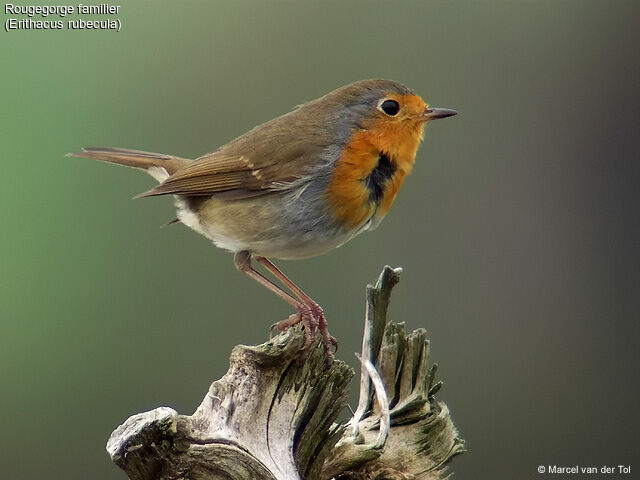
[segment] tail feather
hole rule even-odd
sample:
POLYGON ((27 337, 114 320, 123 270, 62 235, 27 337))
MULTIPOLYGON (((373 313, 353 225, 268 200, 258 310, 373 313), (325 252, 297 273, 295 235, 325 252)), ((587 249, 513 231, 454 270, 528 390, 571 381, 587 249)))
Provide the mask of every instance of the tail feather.
POLYGON ((189 164, 190 160, 174 156, 141 151, 125 149, 105 147, 86 147, 80 152, 70 153, 66 156, 73 157, 88 158, 131 167, 141 169, 146 171, 159 181, 164 177, 172 174, 189 164), (167 175, 160 174, 163 168, 167 175))

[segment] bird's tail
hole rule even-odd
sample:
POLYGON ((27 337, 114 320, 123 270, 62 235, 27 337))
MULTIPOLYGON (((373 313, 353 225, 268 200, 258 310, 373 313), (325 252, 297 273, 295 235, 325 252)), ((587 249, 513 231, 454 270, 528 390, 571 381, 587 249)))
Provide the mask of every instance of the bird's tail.
POLYGON ((143 170, 147 172, 159 182, 163 181, 178 170, 189 164, 190 160, 174 156, 126 149, 103 147, 85 147, 81 152, 69 153, 67 156, 93 159, 127 166, 143 170))

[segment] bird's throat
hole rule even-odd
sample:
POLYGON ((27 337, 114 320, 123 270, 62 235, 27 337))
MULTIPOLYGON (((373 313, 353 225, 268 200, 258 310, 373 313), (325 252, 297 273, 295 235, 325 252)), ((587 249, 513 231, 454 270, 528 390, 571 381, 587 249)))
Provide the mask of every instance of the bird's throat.
POLYGON ((385 149, 380 143, 380 137, 370 130, 361 130, 355 133, 344 149, 334 168, 327 190, 327 202, 332 213, 338 223, 350 228, 358 228, 373 216, 384 216, 388 211, 406 175, 411 171, 420 139, 419 133, 415 138, 409 138, 398 146, 387 143, 385 149))

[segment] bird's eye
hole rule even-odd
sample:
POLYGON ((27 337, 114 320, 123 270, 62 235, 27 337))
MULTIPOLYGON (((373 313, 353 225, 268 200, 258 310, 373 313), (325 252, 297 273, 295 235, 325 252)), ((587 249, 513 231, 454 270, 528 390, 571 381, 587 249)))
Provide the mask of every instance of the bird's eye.
POLYGON ((395 116, 399 111, 400 107, 398 102, 394 100, 384 100, 380 105, 380 109, 386 114, 390 116, 395 116))

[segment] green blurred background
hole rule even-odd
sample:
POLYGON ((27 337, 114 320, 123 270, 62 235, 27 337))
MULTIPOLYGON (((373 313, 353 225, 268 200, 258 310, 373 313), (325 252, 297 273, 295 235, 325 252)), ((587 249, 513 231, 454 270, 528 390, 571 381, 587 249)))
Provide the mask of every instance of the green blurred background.
POLYGON ((355 367, 362 327, 365 283, 374 281, 383 264, 404 267, 403 280, 393 296, 392 319, 427 328, 445 386, 439 395, 449 406, 470 451, 451 462, 459 479, 538 478, 537 465, 627 465, 638 459, 639 216, 639 122, 638 1, 248 2, 136 1, 121 6, 122 32, 41 31, 0 32, 2 111, 0 122, 3 185, 0 191, 0 377, 3 432, 0 437, 1 479, 123 479, 103 449, 111 430, 131 414, 165 404, 191 414, 211 383, 225 372, 232 345, 263 341, 270 324, 290 314, 287 306, 234 270, 231 256, 182 226, 158 228, 174 216, 170 199, 130 199, 153 185, 153 180, 138 172, 63 155, 86 145, 120 146, 194 157, 212 150, 258 124, 344 84, 364 78, 387 77, 406 83, 434 105, 459 109, 458 117, 429 125, 412 174, 382 227, 327 255, 280 265, 324 306, 332 332, 340 341, 339 356, 355 367))

